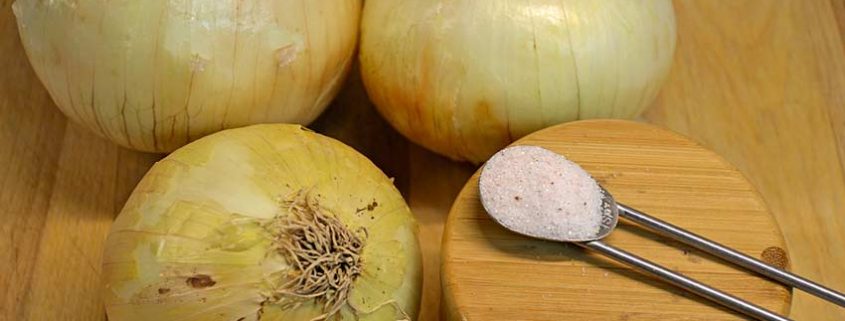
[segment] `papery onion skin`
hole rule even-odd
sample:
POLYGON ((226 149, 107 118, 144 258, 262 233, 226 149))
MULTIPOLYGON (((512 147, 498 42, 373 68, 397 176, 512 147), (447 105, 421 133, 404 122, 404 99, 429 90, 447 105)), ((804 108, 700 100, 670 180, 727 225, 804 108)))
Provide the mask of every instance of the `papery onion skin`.
POLYGON ((431 150, 454 159, 480 163, 507 144, 526 134, 557 123, 586 118, 633 118, 653 101, 668 74, 674 53, 676 29, 672 3, 668 0, 638 1, 623 0, 579 1, 516 0, 488 1, 367 0, 362 17, 360 59, 362 75, 368 93, 382 115, 400 132, 411 140, 431 150))
POLYGON ((17 0, 13 6, 22 41, 32 65, 58 107, 72 120, 125 147, 148 152, 169 152, 195 139, 220 130, 253 124, 282 122, 308 124, 320 114, 338 91, 349 68, 357 41, 361 0, 59 0, 17 0))
POLYGON ((348 305, 339 311, 344 320, 354 320, 353 310, 358 311, 359 320, 395 320, 401 318, 399 309, 414 319, 418 308, 422 275, 416 223, 402 197, 385 175, 366 158, 342 143, 294 125, 256 125, 224 131, 208 136, 177 150, 154 166, 140 182, 115 221, 107 241, 102 275, 105 284, 104 297, 110 321, 142 321, 210 320, 215 321, 308 320, 323 313, 311 300, 301 307, 286 310, 275 304, 265 302, 272 288, 290 277, 292 263, 271 246, 275 242, 260 223, 288 213, 279 202, 299 191, 307 191, 352 231, 367 230, 362 255, 363 273, 354 280, 348 305))

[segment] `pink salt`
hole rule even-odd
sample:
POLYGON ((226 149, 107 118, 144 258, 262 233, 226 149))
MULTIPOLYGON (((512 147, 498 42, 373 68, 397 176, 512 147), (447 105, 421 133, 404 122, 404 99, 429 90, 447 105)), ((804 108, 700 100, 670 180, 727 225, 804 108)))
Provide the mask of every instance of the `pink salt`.
POLYGON ((480 176, 479 186, 483 205, 493 219, 505 227, 516 232, 544 239, 578 241, 595 239, 600 231, 603 210, 602 203, 603 193, 598 183, 582 168, 561 155, 537 146, 514 146, 500 151, 487 161, 480 176))

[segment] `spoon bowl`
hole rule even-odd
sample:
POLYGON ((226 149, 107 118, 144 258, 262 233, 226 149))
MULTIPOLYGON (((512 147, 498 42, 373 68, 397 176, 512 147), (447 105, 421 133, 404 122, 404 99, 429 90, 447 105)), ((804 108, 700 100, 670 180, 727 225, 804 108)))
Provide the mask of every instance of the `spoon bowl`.
POLYGON ((485 210, 494 221, 510 230, 527 236, 546 240, 564 242, 584 242, 602 239, 610 234, 616 226, 618 221, 619 209, 612 195, 602 187, 581 167, 562 156, 549 150, 535 146, 514 146, 498 151, 482 168, 479 179, 480 199, 485 210))

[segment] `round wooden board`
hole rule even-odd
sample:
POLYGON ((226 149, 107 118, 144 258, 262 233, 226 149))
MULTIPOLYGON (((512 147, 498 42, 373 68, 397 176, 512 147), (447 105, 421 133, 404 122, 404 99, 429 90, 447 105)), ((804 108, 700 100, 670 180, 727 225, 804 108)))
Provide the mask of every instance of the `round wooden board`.
MULTIPOLYGON (((742 317, 716 305, 645 276, 594 253, 588 253, 576 246, 530 239, 507 231, 488 218, 479 201, 476 172, 461 191, 452 208, 444 231, 442 276, 444 313, 449 320, 732 320, 742 317)), ((515 145, 539 145, 555 151, 580 164, 621 202, 753 256, 772 262, 772 254, 786 254, 784 242, 777 226, 765 205, 749 182, 733 167, 714 153, 679 135, 649 125, 627 121, 593 120, 568 123, 537 132, 517 141, 515 145)), ((790 290, 676 242, 670 241, 623 221, 606 241, 679 272, 779 313, 788 313, 791 295, 790 290)))

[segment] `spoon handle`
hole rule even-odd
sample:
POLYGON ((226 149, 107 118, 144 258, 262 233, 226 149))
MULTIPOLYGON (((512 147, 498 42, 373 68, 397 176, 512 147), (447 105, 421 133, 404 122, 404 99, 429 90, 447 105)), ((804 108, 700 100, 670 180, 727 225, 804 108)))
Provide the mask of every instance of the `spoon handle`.
POLYGON ((634 267, 644 272, 676 286, 698 295, 753 318, 760 320, 771 321, 790 321, 790 319, 786 318, 764 308, 731 295, 679 274, 636 255, 610 245, 600 241, 590 241, 582 243, 574 243, 584 247, 596 251, 617 261, 634 267))
POLYGON ((780 282, 786 285, 799 289, 843 307, 845 307, 845 294, 836 291, 799 276, 770 265, 713 241, 644 213, 622 204, 616 203, 619 210, 619 216, 645 227, 662 235, 691 246, 722 259, 780 282))

